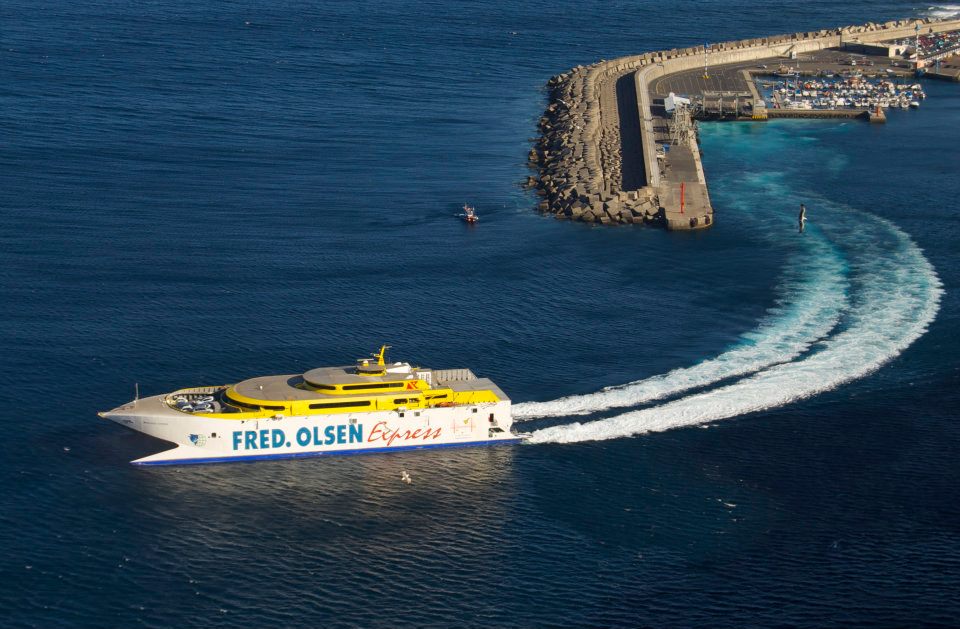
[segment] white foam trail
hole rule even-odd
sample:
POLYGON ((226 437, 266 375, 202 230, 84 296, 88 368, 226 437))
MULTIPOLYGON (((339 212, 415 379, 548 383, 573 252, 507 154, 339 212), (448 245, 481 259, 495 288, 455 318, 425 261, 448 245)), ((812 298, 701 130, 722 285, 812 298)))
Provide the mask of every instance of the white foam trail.
POLYGON ((937 5, 929 6, 924 14, 925 16, 940 19, 952 18, 960 15, 960 5, 952 4, 947 4, 943 5, 937 5))
POLYGON ((779 406, 818 394, 870 373, 898 355, 923 334, 936 316, 943 289, 935 270, 911 238, 888 221, 856 211, 856 221, 839 221, 845 240, 852 241, 859 254, 851 267, 861 287, 856 291, 847 327, 826 341, 822 349, 804 359, 771 367, 736 383, 659 406, 584 424, 577 423, 552 427, 534 432, 530 443, 565 443, 616 438, 704 423, 779 406))
POLYGON ((846 295, 848 285, 845 275, 845 263, 841 254, 824 239, 807 238, 802 256, 796 256, 788 262, 780 291, 784 296, 756 330, 744 335, 742 344, 715 357, 691 367, 675 369, 667 373, 624 385, 608 387, 599 392, 565 397, 550 401, 521 403, 513 406, 512 413, 516 421, 528 420, 536 417, 578 415, 641 404, 727 379, 755 372, 774 364, 790 361, 799 356, 835 327, 843 310, 848 306, 846 295))

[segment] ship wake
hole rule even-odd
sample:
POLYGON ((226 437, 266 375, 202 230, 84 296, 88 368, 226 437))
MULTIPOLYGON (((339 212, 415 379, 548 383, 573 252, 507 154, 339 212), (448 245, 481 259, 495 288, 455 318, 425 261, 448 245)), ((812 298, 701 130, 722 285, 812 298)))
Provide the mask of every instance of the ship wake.
POLYGON ((789 260, 784 277, 778 288, 779 298, 776 307, 772 308, 756 329, 743 335, 737 346, 713 358, 690 367, 676 369, 664 374, 623 385, 608 387, 599 392, 566 397, 551 401, 522 403, 514 406, 513 412, 515 419, 521 421, 541 417, 583 415, 655 401, 732 378, 753 373, 772 365, 790 361, 800 356, 835 328, 848 305, 846 263, 841 252, 824 239, 809 239, 807 247, 789 260))
POLYGON ((782 302, 742 344, 708 361, 651 378, 585 395, 568 397, 548 402, 518 404, 515 411, 520 418, 574 415, 642 404, 713 384, 722 385, 677 400, 591 422, 562 424, 533 432, 529 440, 533 443, 566 443, 617 438, 701 424, 785 405, 832 389, 870 373, 892 359, 923 335, 937 314, 943 289, 935 270, 912 239, 892 223, 868 213, 835 206, 822 199, 817 204, 820 225, 802 236, 808 240, 804 262, 794 261, 781 284, 782 302))

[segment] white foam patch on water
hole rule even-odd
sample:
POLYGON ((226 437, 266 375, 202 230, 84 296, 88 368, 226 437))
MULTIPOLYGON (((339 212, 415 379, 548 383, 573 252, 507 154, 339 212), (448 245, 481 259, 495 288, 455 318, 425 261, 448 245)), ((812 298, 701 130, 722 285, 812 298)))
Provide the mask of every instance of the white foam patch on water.
POLYGON ((939 5, 929 6, 927 10, 923 13, 925 17, 931 17, 939 19, 945 19, 960 16, 960 5, 954 4, 947 4, 943 5, 939 5))
POLYGON ((843 330, 828 338, 818 351, 802 359, 770 367, 736 383, 658 406, 584 424, 576 423, 557 426, 533 432, 530 443, 565 443, 610 439, 695 425, 780 406, 824 392, 870 373, 897 356, 924 333, 936 315, 943 290, 935 270, 911 238, 888 221, 864 213, 848 210, 833 215, 835 238, 851 245, 851 279, 856 285, 843 330))
POLYGON ((830 332, 836 325, 843 310, 848 306, 845 262, 841 253, 824 238, 805 238, 804 252, 789 259, 779 291, 783 296, 756 329, 742 336, 743 342, 734 348, 691 367, 681 368, 636 382, 605 388, 599 392, 566 397, 551 401, 514 404, 513 411, 514 420, 522 421, 538 417, 577 415, 642 404, 701 387, 726 379, 753 373, 771 365, 793 360, 830 332))

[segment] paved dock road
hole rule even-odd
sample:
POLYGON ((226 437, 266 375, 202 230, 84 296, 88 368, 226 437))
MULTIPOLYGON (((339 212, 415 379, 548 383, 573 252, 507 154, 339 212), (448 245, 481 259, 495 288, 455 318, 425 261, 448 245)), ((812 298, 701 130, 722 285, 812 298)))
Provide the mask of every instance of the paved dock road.
POLYGON ((654 98, 668 96, 670 92, 680 95, 701 95, 705 92, 749 92, 749 86, 741 71, 745 67, 757 67, 757 63, 753 63, 735 66, 724 66, 709 70, 709 78, 703 78, 703 68, 668 75, 655 80, 651 83, 650 91, 654 98))

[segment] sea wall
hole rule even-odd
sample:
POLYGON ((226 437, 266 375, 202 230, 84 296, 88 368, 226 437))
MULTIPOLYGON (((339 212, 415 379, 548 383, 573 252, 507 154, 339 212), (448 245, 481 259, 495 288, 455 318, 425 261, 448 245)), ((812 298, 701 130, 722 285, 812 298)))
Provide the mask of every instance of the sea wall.
MULTIPOLYGON (((537 209, 560 218, 607 224, 644 223, 668 226, 660 198, 662 177, 657 160, 649 88, 650 82, 665 75, 699 67, 704 62, 704 46, 653 52, 576 67, 552 78, 547 83, 549 103, 539 122, 540 135, 530 152, 529 161, 537 173, 526 182, 541 197, 537 209), (622 171, 625 161, 637 160, 635 155, 623 155, 623 149, 637 144, 634 137, 621 138, 621 119, 622 115, 637 115, 640 129, 639 148, 642 152, 643 182, 637 186, 637 176, 627 182, 622 171), (618 82, 631 73, 636 81, 635 112, 620 112, 626 101, 618 91, 618 82)), ((918 23, 922 33, 960 30, 960 20, 911 19, 720 43, 712 45, 707 53, 711 66, 749 61, 837 47, 848 38, 871 42, 914 36, 918 23)))

